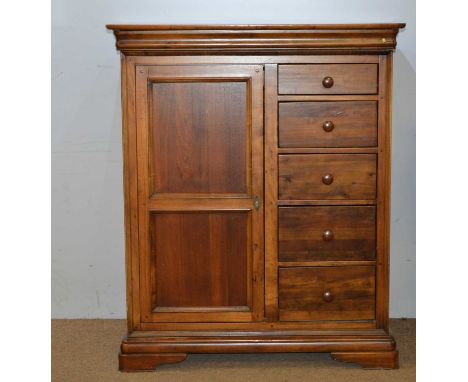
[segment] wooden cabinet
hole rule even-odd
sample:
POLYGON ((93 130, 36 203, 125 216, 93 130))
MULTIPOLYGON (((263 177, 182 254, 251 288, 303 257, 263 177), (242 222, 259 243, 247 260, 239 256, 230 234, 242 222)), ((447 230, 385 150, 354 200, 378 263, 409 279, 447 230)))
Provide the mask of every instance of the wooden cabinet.
POLYGON ((388 330, 390 134, 392 53, 400 24, 371 24, 367 25, 157 26, 112 25, 121 55, 124 159, 128 336, 123 340, 119 357, 121 371, 150 370, 161 364, 180 362, 190 353, 298 352, 331 352, 333 358, 371 368, 395 368, 398 364, 396 345, 388 330))

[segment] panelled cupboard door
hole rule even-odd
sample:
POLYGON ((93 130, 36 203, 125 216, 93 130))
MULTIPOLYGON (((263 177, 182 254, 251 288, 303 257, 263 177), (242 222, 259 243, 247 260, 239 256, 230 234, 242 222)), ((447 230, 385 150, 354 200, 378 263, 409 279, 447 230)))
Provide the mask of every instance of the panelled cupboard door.
POLYGON ((138 157, 139 239, 140 269, 140 305, 142 322, 248 322, 261 320, 263 316, 263 240, 263 68, 259 65, 220 65, 142 66, 136 65, 136 120, 138 157))

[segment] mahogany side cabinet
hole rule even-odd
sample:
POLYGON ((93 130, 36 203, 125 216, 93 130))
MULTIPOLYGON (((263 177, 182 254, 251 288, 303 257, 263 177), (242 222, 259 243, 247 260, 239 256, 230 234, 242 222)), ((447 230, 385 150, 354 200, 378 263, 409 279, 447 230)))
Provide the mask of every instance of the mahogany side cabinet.
POLYGON ((328 352, 334 360, 356 363, 365 368, 398 368, 398 353, 394 339, 388 332, 389 298, 389 242, 392 56, 398 32, 405 24, 364 24, 354 25, 107 25, 114 32, 121 55, 128 332, 120 347, 119 364, 121 371, 151 370, 162 364, 182 362, 190 353, 328 352))

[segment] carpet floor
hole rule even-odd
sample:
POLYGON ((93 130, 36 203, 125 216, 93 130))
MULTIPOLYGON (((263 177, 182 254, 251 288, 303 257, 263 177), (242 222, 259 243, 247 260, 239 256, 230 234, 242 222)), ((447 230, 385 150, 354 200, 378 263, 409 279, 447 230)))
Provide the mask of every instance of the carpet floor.
POLYGON ((121 340, 126 330, 125 320, 52 320, 52 382, 124 382, 128 381, 145 382, 151 381, 166 382, 238 382, 262 381, 273 382, 313 381, 328 382, 356 382, 415 381, 416 375, 416 321, 412 319, 392 319, 390 323, 391 333, 395 336, 400 354, 400 370, 362 370, 356 365, 333 361, 328 354, 315 353, 263 354, 191 355, 182 363, 161 366, 155 372, 135 373, 119 373, 117 357, 121 340))

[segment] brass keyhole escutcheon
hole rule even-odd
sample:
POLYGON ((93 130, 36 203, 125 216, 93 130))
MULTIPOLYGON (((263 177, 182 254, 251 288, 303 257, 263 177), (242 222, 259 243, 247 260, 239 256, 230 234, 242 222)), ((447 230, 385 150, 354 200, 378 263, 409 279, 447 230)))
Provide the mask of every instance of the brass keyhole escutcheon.
POLYGON ((257 196, 255 196, 254 199, 254 208, 257 210, 259 210, 261 206, 261 199, 257 196))

